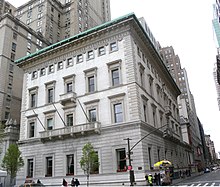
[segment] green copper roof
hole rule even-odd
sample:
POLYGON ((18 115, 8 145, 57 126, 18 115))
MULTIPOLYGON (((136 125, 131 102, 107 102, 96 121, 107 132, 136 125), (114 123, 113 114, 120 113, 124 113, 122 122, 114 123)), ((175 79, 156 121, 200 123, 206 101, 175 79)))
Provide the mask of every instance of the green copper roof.
POLYGON ((46 47, 40 50, 23 57, 15 61, 16 64, 20 63, 25 60, 32 57, 36 56, 51 49, 55 48, 59 46, 69 42, 73 40, 81 37, 91 33, 93 32, 101 29, 114 24, 121 21, 126 19, 130 17, 132 17, 138 20, 134 13, 130 13, 126 15, 125 15, 113 20, 102 24, 87 30, 83 32, 68 38, 56 43, 46 47))

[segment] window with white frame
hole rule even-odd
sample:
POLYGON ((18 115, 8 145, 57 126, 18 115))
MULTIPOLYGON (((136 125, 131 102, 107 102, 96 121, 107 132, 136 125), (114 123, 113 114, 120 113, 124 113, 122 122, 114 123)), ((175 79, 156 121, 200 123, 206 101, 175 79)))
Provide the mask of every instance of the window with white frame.
POLYGON ((25 175, 29 178, 32 178, 33 177, 34 167, 34 159, 33 158, 29 158, 28 160, 27 158, 27 175, 25 175))
POLYGON ((46 89, 46 102, 47 104, 52 103, 54 102, 55 94, 55 81, 51 81, 53 82, 45 83, 46 89))
POLYGON ((16 52, 16 48, 17 44, 13 42, 12 43, 12 51, 16 52))
POLYGON ((94 122, 98 121, 98 109, 99 99, 95 99, 97 100, 87 101, 89 102, 84 102, 84 103, 86 106, 87 115, 89 119, 87 120, 90 122, 94 122))
POLYGON ((95 51, 91 50, 87 52, 87 59, 89 60, 94 58, 94 52, 95 51))
POLYGON ((97 158, 97 160, 94 160, 94 163, 91 167, 90 174, 99 174, 99 156, 98 151, 95 151, 95 154, 98 156, 94 158, 97 158))
POLYGON ((32 108, 36 107, 37 105, 37 99, 38 91, 38 87, 33 87, 35 88, 30 88, 29 91, 29 107, 32 108))
POLYGON ((79 63, 83 62, 83 56, 84 55, 80 54, 78 55, 77 56, 77 63, 79 63))
POLYGON ((88 110, 89 116, 90 123, 91 122, 96 122, 97 120, 97 113, 96 108, 93 108, 88 110))
POLYGON ((30 123, 29 121, 29 138, 31 138, 35 137, 35 125, 36 127, 35 123, 37 123, 35 121, 31 121, 30 123))
POLYGON ((106 47, 102 46, 98 48, 98 55, 101 56, 105 54, 105 48, 106 47))
POLYGON ((112 122, 115 123, 121 123, 125 121, 124 103, 124 97, 125 93, 121 93, 123 94, 119 94, 112 96, 107 97, 110 99, 111 105, 112 122))
POLYGON ((113 42, 111 43, 110 44, 110 52, 117 51, 118 49, 118 47, 117 42, 113 42))
POLYGON ((156 107, 153 103, 152 105, 152 109, 153 121, 153 126, 156 127, 157 127, 157 120, 156 107))
POLYGON ((48 130, 52 130, 54 125, 54 118, 53 117, 49 117, 46 119, 47 129, 48 130))
POLYGON ((49 156, 45 158, 45 163, 46 161, 45 166, 46 166, 45 177, 52 177, 53 173, 53 157, 51 156, 49 156))
POLYGON ((74 85, 75 75, 73 74, 68 76, 64 77, 63 76, 65 89, 64 91, 65 93, 69 93, 74 91, 74 85))
POLYGON ((116 60, 118 61, 114 61, 107 64, 108 66, 109 76, 110 82, 110 86, 116 86, 120 85, 122 81, 121 78, 121 60, 116 60))
POLYGON ((54 71, 54 64, 52 64, 48 66, 48 74, 55 72, 54 71))
POLYGON ((63 69, 63 62, 61 61, 57 63, 57 70, 63 69))
POLYGON ((74 175, 74 154, 69 154, 67 155, 66 156, 66 164, 67 162, 66 170, 66 174, 69 175, 74 175))
POLYGON ((145 88, 145 73, 144 75, 145 70, 144 66, 140 63, 139 62, 139 66, 140 80, 140 85, 145 88))
POLYGON ((84 71, 85 75, 86 83, 86 92, 89 93, 95 92, 97 89, 97 68, 91 68, 93 69, 86 70, 84 71))
POLYGON ((122 149, 116 149, 117 166, 117 172, 125 172, 127 171, 126 167, 127 169, 126 164, 126 152, 125 148, 120 148, 122 149))
POLYGON ((46 73, 46 69, 45 68, 41 68, 40 71, 40 76, 44 76, 46 73))
MULTIPOLYGON (((149 167, 150 170, 152 166, 152 154, 151 150, 152 152, 151 147, 148 147, 148 155, 149 165, 150 169, 149 167)), ((165 156, 165 158, 166 158, 166 157, 165 156)))
POLYGON ((37 71, 33 71, 32 74, 32 79, 36 79, 38 74, 38 72, 37 71))
POLYGON ((73 59, 72 58, 68 58, 67 61, 66 65, 67 67, 72 66, 73 66, 73 59))
POLYGON ((66 125, 69 126, 73 126, 73 113, 70 113, 66 115, 66 125))

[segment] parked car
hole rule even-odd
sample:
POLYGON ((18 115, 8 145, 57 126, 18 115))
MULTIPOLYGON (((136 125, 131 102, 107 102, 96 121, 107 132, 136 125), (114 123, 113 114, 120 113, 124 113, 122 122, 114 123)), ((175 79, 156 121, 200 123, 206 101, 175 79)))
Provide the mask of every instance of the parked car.
POLYGON ((205 168, 204 173, 209 173, 210 171, 210 169, 209 168, 205 168))

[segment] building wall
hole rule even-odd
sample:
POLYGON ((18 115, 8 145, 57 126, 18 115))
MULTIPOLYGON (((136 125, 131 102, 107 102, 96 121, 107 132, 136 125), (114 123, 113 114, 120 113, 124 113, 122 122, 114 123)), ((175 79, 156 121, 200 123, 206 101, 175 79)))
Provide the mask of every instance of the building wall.
POLYGON ((186 147, 182 141, 177 109, 177 96, 180 92, 169 75, 158 54, 153 50, 146 36, 138 26, 133 27, 136 20, 131 15, 131 24, 128 18, 124 18, 122 26, 120 21, 103 28, 98 28, 93 32, 86 34, 82 33, 80 37, 60 47, 45 53, 41 52, 38 56, 16 63, 25 70, 23 88, 21 122, 19 146, 26 164, 18 174, 17 183, 22 183, 27 175, 27 159, 34 159, 34 179, 40 178, 44 184, 59 184, 64 176, 69 181, 72 176, 66 176, 66 155, 74 152, 75 166, 75 175, 83 184, 86 180, 79 163, 82 153, 82 148, 85 143, 90 142, 98 152, 100 161, 99 175, 91 175, 91 182, 107 183, 112 182, 120 183, 129 181, 127 172, 117 172, 116 149, 127 149, 126 138, 131 138, 131 145, 138 141, 143 135, 152 134, 133 149, 132 163, 137 181, 144 181, 145 172, 151 172, 150 169, 159 158, 155 157, 160 149, 160 159, 167 158, 174 162, 175 169, 180 164, 182 168, 188 166, 186 147), (52 156, 54 161, 52 177, 45 177, 45 156, 52 156), (73 83, 73 95, 70 102, 64 99, 63 95, 67 96, 65 89, 65 81, 68 77, 73 83), (46 90, 48 85, 54 86, 55 94, 55 104, 46 104, 46 90), (84 112, 88 114, 88 110, 96 107, 98 122, 89 124, 84 112), (122 121, 115 123, 113 105, 122 103, 122 121), (111 73, 114 68, 118 69, 120 83, 116 86, 111 86, 111 73), (95 92, 89 93, 86 84, 90 75, 95 75, 95 92), (62 119, 66 122, 66 116, 70 112, 74 117, 73 126, 67 127, 63 124, 62 119), (37 106, 30 109, 30 95, 33 91, 37 92, 37 106), (46 120, 49 115, 53 117, 55 122, 52 130, 46 130, 46 120), (30 122, 35 122, 34 136, 30 138, 30 122), (163 132, 167 128, 172 132, 172 136, 163 137, 163 132), (104 47, 105 55, 98 55, 99 47, 104 47), (46 68, 46 75, 40 76, 40 68, 46 68), (94 58, 88 59, 88 53, 94 51, 94 58), (83 55, 83 62, 77 62, 78 55, 83 55), (54 73, 48 73, 49 67, 53 64, 54 73), (63 61, 63 68, 58 70, 58 63, 63 61), (73 64, 68 66, 66 65, 71 57, 73 64), (36 70, 38 74, 33 80, 33 75, 36 70), (148 148, 151 148, 151 159, 149 155, 148 148), (115 50, 109 49, 115 43, 115 50), (55 135, 51 140, 50 132, 55 135), (182 157, 183 163, 177 162, 182 157), (160 127, 162 131, 155 131, 160 127), (167 127, 163 126, 167 123, 167 127))

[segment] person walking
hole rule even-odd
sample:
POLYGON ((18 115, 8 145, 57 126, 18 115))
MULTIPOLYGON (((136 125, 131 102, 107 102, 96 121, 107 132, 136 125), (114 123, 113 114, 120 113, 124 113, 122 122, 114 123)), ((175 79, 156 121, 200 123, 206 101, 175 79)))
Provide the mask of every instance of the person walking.
POLYGON ((151 186, 153 186, 153 178, 152 174, 149 174, 148 177, 148 184, 151 186))
POLYGON ((80 183, 78 179, 75 179, 75 186, 77 187, 81 184, 80 183))
POLYGON ((75 182, 73 177, 71 181, 71 186, 74 186, 75 187, 75 182))
POLYGON ((159 185, 158 174, 156 172, 154 175, 154 181, 155 185, 159 186, 157 185, 159 185))
POLYGON ((67 181, 64 179, 63 180, 62 186, 65 187, 69 186, 68 185, 67 181))

